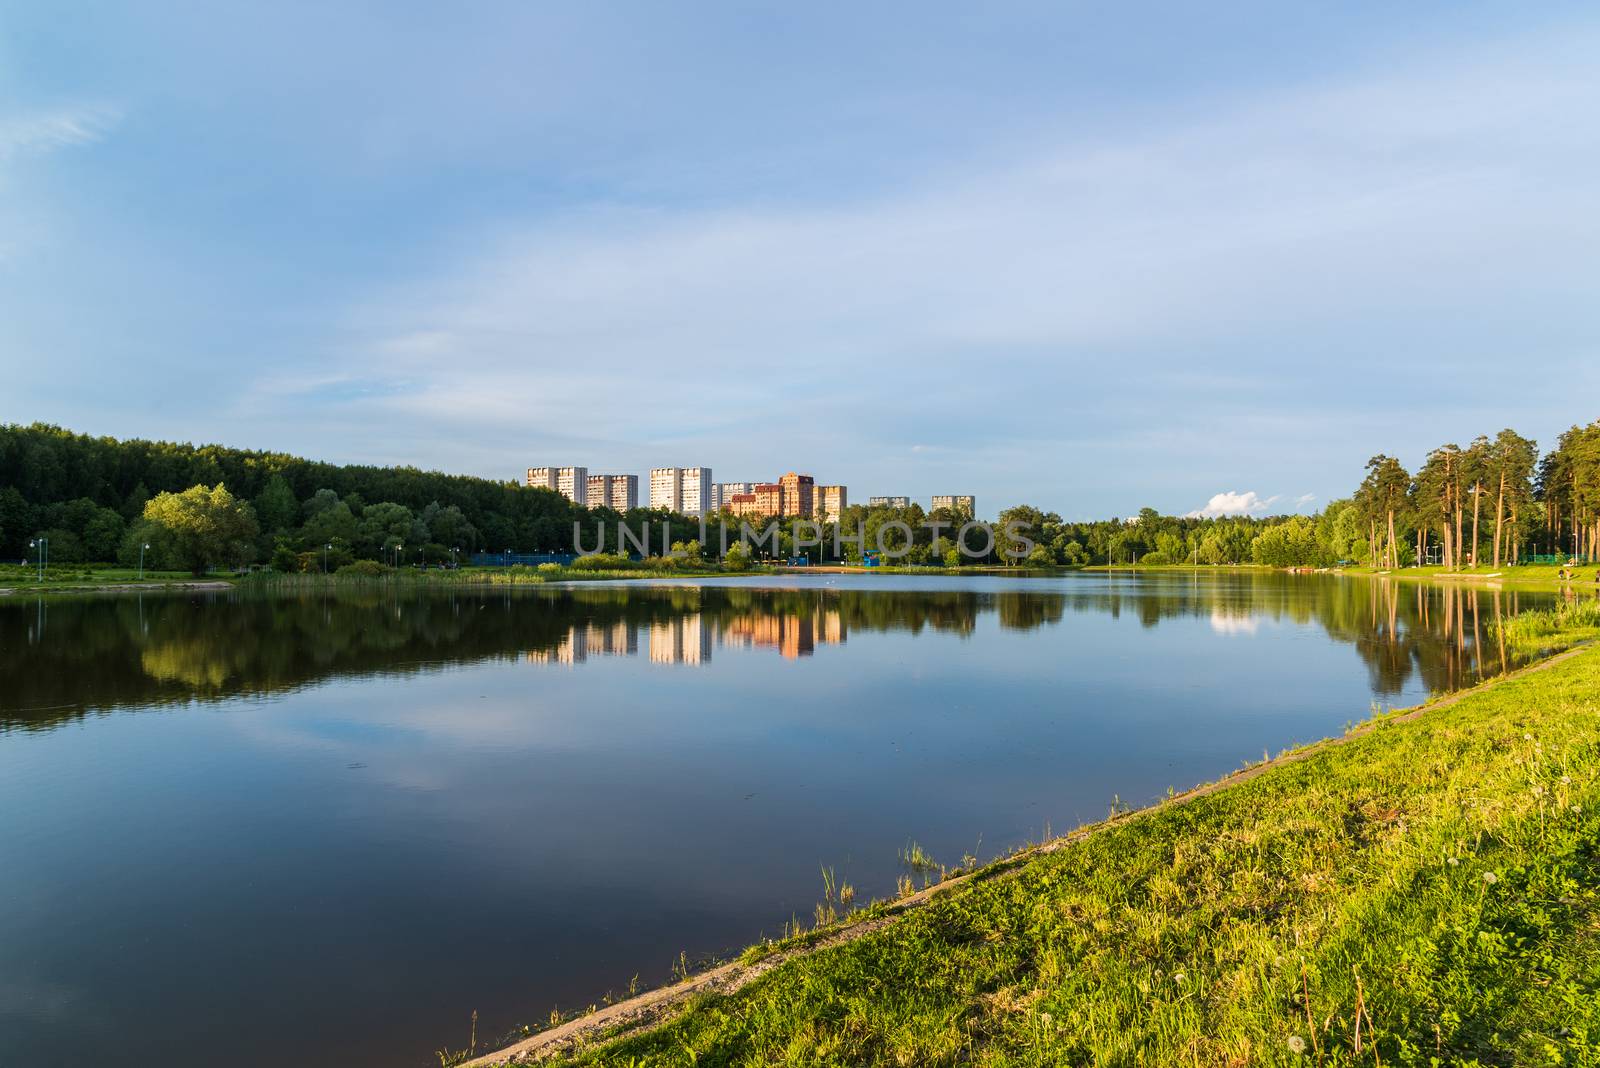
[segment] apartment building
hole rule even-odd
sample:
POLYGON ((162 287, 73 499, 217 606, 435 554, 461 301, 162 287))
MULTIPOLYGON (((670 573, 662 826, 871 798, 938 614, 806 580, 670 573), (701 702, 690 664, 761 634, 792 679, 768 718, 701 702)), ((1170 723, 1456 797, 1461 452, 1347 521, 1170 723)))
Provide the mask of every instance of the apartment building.
POLYGON ((609 507, 620 512, 638 507, 638 475, 589 475, 587 481, 587 499, 590 507, 609 507))
POLYGON ((847 488, 843 485, 827 485, 815 487, 815 518, 822 522, 827 522, 839 519, 847 504, 847 488))
POLYGON ((754 492, 747 493, 735 493, 728 496, 720 507, 729 512, 736 517, 747 517, 761 515, 758 498, 754 492))
POLYGON ((931 506, 933 510, 945 509, 954 513, 963 513, 970 517, 975 517, 976 513, 975 504, 975 495, 936 495, 931 498, 931 506))
POLYGON ((771 516, 783 516, 783 486, 779 483, 759 483, 754 486, 753 495, 755 497, 753 514, 771 516))
POLYGON ((711 507, 714 512, 730 508, 731 498, 737 495, 752 494, 754 484, 750 482, 715 483, 711 507))
POLYGON ((553 489, 579 505, 587 505, 589 481, 587 467, 531 467, 526 470, 526 485, 530 487, 553 489))
POLYGON ((871 496, 868 503, 870 507, 910 508, 910 496, 871 496))
POLYGON ((650 474, 649 507, 653 509, 664 509, 674 512, 681 512, 682 498, 682 469, 673 467, 651 469, 650 474))
POLYGON ((712 495, 714 488, 710 467, 693 467, 687 468, 667 467, 652 469, 650 473, 650 507, 667 509, 683 515, 698 516, 713 509, 712 495))
POLYGON ((712 480, 712 470, 708 467, 681 468, 681 513, 690 516, 700 516, 713 510, 713 502, 714 484, 712 480))
POLYGON ((781 489, 780 509, 776 514, 789 517, 811 518, 815 509, 815 482, 812 476, 798 474, 792 471, 781 477, 778 484, 781 489))

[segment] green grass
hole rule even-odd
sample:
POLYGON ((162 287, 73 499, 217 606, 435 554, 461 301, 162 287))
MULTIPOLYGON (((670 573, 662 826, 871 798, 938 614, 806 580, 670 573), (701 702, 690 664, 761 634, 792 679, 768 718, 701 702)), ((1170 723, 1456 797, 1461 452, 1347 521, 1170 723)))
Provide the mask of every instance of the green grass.
POLYGON ((72 590, 132 584, 141 584, 154 586, 180 582, 232 580, 237 577, 230 572, 213 572, 197 578, 186 571, 158 571, 148 568, 141 574, 140 569, 100 564, 53 564, 45 569, 43 582, 39 581, 36 566, 20 566, 13 563, 0 565, 0 588, 39 590, 72 590))
POLYGON ((1085 566, 1081 570, 1098 571, 1121 571, 1136 570, 1140 571, 1209 572, 1263 571, 1278 570, 1268 565, 1250 563, 1228 564, 1205 564, 1183 563, 1147 564, 1141 562, 1136 565, 1125 559, 1114 565, 1098 564, 1085 566))
POLYGON ((1552 609, 1525 611, 1498 624, 1499 633, 1504 638, 1508 651, 1523 657, 1533 657, 1568 647, 1579 642, 1600 639, 1600 600, 1571 601, 1552 609))
POLYGON ((85 592, 128 585, 156 587, 198 581, 235 583, 247 588, 306 589, 332 585, 356 585, 393 581, 430 585, 508 585, 629 579, 652 579, 770 573, 770 569, 756 567, 736 572, 715 567, 679 568, 636 567, 625 569, 589 569, 544 565, 538 568, 519 565, 508 568, 476 567, 451 570, 385 569, 378 574, 294 573, 259 571, 244 575, 231 571, 212 571, 198 578, 185 571, 140 570, 100 564, 50 565, 40 583, 35 567, 0 564, 0 589, 48 592, 85 592))
POLYGON ((1341 568, 1344 574, 1387 574, 1403 580, 1439 582, 1491 583, 1503 589, 1600 591, 1595 582, 1596 565, 1588 564, 1572 569, 1578 574, 1575 580, 1560 580, 1558 565, 1503 565, 1497 568, 1486 563, 1478 567, 1445 568, 1440 566, 1406 567, 1393 570, 1360 566, 1341 568))
POLYGON ((432 586, 495 586, 536 585, 545 583, 707 577, 764 573, 764 569, 756 568, 730 572, 713 566, 690 569, 642 567, 623 569, 575 568, 546 564, 535 567, 517 565, 507 568, 474 567, 451 570, 388 569, 371 573, 292 573, 258 572, 238 580, 242 587, 264 589, 308 589, 331 586, 401 583, 432 586))
POLYGON ((874 934, 786 962, 735 995, 700 997, 679 1017, 654 1031, 579 1053, 574 1063, 618 1065, 1600 1065, 1600 648, 1587 648, 1563 663, 1482 690, 1413 720, 1385 717, 1363 733, 1207 795, 1112 821, 1082 841, 953 889, 874 934))

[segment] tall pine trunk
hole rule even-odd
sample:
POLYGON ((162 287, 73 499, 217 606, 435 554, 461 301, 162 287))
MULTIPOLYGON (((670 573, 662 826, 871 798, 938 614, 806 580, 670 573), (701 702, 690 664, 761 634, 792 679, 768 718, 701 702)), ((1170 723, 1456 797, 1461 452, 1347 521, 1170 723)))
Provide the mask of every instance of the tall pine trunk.
POLYGON ((1503 470, 1500 475, 1497 499, 1494 542, 1493 565, 1496 568, 1500 567, 1503 529, 1503 515, 1505 480, 1505 474, 1503 470))
POLYGON ((1478 564, 1477 554, 1479 549, 1479 523, 1481 492, 1481 481, 1475 481, 1473 488, 1474 498, 1474 506, 1472 520, 1472 543, 1470 557, 1470 563, 1472 567, 1476 568, 1478 564))
POLYGON ((1464 558, 1463 547, 1463 508, 1460 496, 1460 488, 1458 484, 1455 494, 1455 529, 1456 561, 1458 568, 1462 563, 1464 558))

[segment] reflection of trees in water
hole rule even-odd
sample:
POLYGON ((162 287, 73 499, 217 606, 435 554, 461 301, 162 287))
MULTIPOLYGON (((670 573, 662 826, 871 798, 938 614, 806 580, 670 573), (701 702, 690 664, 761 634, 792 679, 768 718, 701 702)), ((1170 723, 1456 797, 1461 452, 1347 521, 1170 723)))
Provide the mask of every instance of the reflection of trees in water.
POLYGON ((1083 580, 1077 588, 930 591, 851 589, 764 590, 751 587, 579 587, 570 589, 463 591, 370 587, 293 595, 151 596, 0 605, 0 725, 45 726, 94 709, 287 690, 331 677, 407 673, 441 665, 500 659, 572 664, 598 655, 648 655, 653 662, 705 665, 719 646, 748 646, 796 658, 847 640, 851 631, 970 634, 986 614, 1005 630, 1029 630, 1059 622, 1067 612, 1133 616, 1146 628, 1169 618, 1193 617, 1223 634, 1246 636, 1261 622, 1318 625, 1336 640, 1351 643, 1366 664, 1376 693, 1397 694, 1416 672, 1429 690, 1449 690, 1506 665, 1503 650, 1483 645, 1495 618, 1515 613, 1529 597, 1320 576, 1244 574, 1217 577, 1161 576, 1083 580))
POLYGON ((1323 575, 1286 575, 1275 573, 1243 573, 1221 577, 1168 575, 1113 579, 1097 589, 1069 593, 1069 607, 1076 612, 1119 614, 1129 610, 1147 627, 1176 616, 1208 617, 1216 630, 1238 634, 1249 628, 1228 626, 1228 622, 1318 625, 1333 639, 1351 644, 1368 668, 1372 690, 1383 695, 1399 694, 1415 673, 1429 691, 1451 690, 1514 665, 1495 640, 1494 621, 1529 607, 1543 606, 1550 599, 1507 592, 1323 575))

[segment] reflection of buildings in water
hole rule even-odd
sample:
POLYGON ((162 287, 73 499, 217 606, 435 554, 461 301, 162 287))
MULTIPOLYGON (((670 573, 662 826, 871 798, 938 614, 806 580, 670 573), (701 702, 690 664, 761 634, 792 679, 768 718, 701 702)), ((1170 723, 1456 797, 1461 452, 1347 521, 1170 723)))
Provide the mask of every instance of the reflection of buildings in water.
POLYGON ((589 651, 596 654, 615 655, 637 655, 639 642, 638 628, 624 620, 608 626, 591 624, 587 626, 587 642, 589 651))
MULTIPOLYGON (((784 658, 793 659, 811 655, 817 645, 842 644, 847 638, 847 622, 838 610, 826 609, 809 616, 796 613, 750 612, 724 621, 698 612, 647 624, 648 657, 652 663, 697 665, 711 662, 713 642, 776 649, 784 658)), ((626 621, 603 625, 591 623, 572 626, 552 648, 527 650, 526 658, 529 663, 570 665, 584 662, 589 656, 639 654, 641 626, 626 621)))
POLYGON ((818 632, 818 641, 824 644, 842 644, 846 639, 846 626, 842 614, 836 609, 827 609, 822 612, 818 632))
POLYGON ((673 619, 650 624, 649 636, 649 656, 652 663, 675 664, 707 664, 711 658, 712 633, 699 612, 673 619))
POLYGON ((525 656, 529 663, 554 663, 571 665, 584 662, 589 655, 635 655, 638 650, 638 629, 625 621, 608 625, 585 624, 572 626, 553 649, 529 649, 525 656))
POLYGON ((790 659, 811 655, 817 644, 841 644, 846 640, 847 630, 842 614, 837 609, 825 609, 813 616, 802 616, 796 613, 782 615, 765 613, 740 616, 725 622, 720 637, 724 644, 776 648, 783 657, 790 659))

